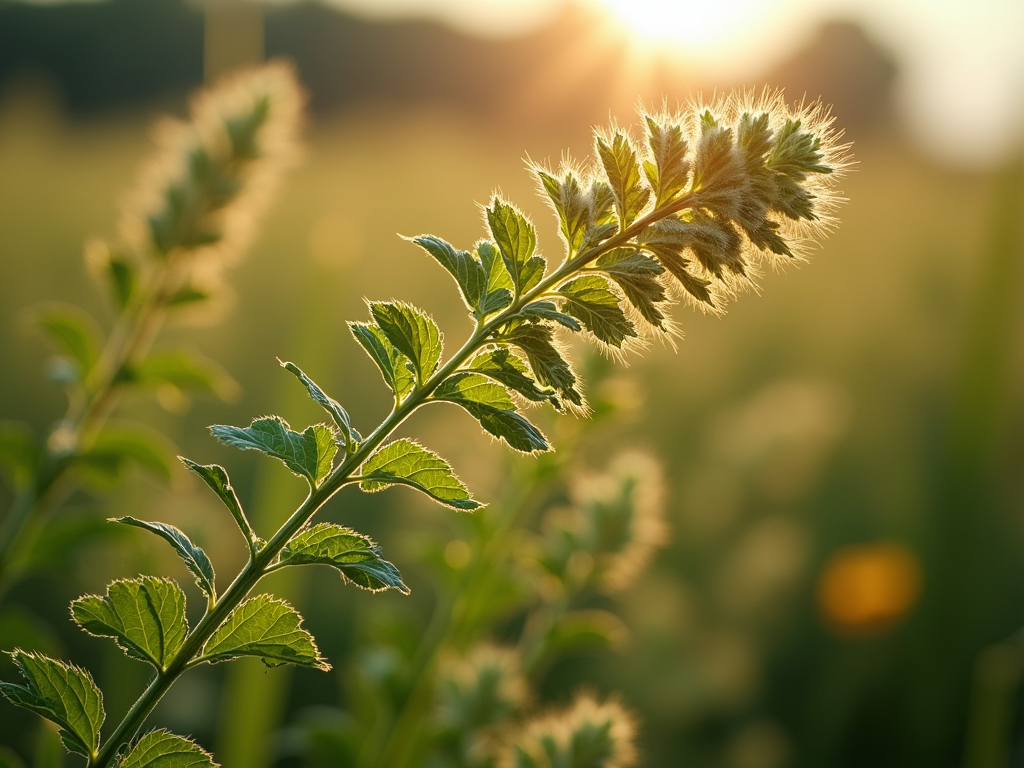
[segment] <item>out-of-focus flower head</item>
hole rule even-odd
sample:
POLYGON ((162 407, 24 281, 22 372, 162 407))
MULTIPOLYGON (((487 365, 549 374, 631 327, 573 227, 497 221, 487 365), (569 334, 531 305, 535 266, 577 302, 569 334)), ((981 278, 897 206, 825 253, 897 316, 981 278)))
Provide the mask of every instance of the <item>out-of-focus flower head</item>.
POLYGON ((636 729, 633 718, 615 699, 600 703, 591 694, 582 694, 565 710, 554 712, 529 722, 509 735, 498 763, 501 768, 628 768, 636 763, 635 734, 636 729))
POLYGON ((650 454, 634 451, 619 455, 601 472, 588 472, 577 477, 573 485, 570 506, 552 510, 545 520, 540 562, 544 568, 569 586, 590 583, 606 591, 619 591, 629 586, 646 566, 652 554, 665 541, 664 496, 660 465, 650 454))
POLYGON ((488 644, 474 646, 465 656, 448 658, 441 666, 438 677, 439 721, 444 728, 467 733, 499 723, 510 717, 525 703, 528 693, 527 685, 522 673, 520 656, 514 649, 488 644))
POLYGON ((167 118, 156 125, 157 153, 144 170, 123 211, 120 235, 130 249, 141 256, 153 255, 170 260, 189 256, 196 271, 215 273, 220 267, 238 258, 251 241, 253 226, 265 210, 282 171, 295 163, 298 153, 297 140, 304 98, 291 67, 279 61, 261 67, 236 72, 194 98, 187 123, 167 118))

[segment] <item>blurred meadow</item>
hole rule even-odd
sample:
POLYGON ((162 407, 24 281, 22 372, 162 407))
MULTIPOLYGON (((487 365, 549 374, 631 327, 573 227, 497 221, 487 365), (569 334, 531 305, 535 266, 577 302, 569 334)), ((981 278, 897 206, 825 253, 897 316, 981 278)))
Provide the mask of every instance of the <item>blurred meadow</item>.
MULTIPOLYGON (((465 248, 483 235, 481 208, 497 188, 535 219, 541 251, 553 257, 560 247, 554 221, 523 162, 589 154, 592 124, 636 126, 635 103, 675 105, 694 93, 766 85, 831 103, 858 162, 844 183, 839 225, 808 262, 762 275, 759 293, 739 297, 721 318, 679 305, 673 313, 684 334, 674 349, 658 344, 617 367, 579 346, 573 354, 601 373, 600 392, 617 410, 591 430, 538 417, 554 439, 580 429, 569 465, 594 472, 624 447, 649 450, 663 463, 670 541, 620 603, 629 638, 614 654, 576 654, 552 667, 541 687, 545 700, 564 701, 581 688, 616 692, 640 720, 641 765, 740 768, 1024 766, 1024 137, 1019 119, 1000 148, 964 158, 916 136, 905 119, 907 88, 899 40, 855 19, 828 20, 741 73, 638 40, 600 4, 560 6, 521 31, 483 36, 448 26, 441 16, 385 19, 314 4, 210 5, 170 0, 24 4, 0 0, 0 419, 22 420, 44 434, 66 407, 60 389, 47 382, 48 349, 26 320, 28 307, 52 300, 83 306, 103 319, 104 305, 81 256, 87 238, 115 233, 118 208, 149 150, 153 117, 182 111, 207 71, 265 55, 292 58, 310 98, 302 164, 286 178, 247 258, 227 270, 228 301, 169 329, 160 344, 191 346, 220 363, 240 385, 237 397, 127 401, 117 413, 164 435, 176 453, 229 467, 244 504, 268 531, 302 499, 301 488, 257 456, 227 451, 205 429, 278 412, 294 424, 321 418, 274 360, 294 360, 370 428, 390 407, 375 370, 351 338, 345 321, 366 317, 365 299, 402 298, 432 311, 451 345, 470 327, 450 299, 451 281, 402 236, 431 232, 465 248)), ((327 518, 358 527, 386 546, 413 595, 340 590, 335 574, 274 575, 268 587, 299 605, 334 671, 263 669, 255 659, 191 671, 161 704, 153 721, 195 736, 229 767, 350 765, 316 746, 316 724, 345 718, 355 667, 380 662, 355 655, 369 637, 420 633, 435 607, 436 585, 421 560, 468 525, 453 513, 403 491, 338 497, 327 518)), ((237 536, 202 485, 177 468, 168 484, 136 472, 113 490, 76 495, 58 515, 34 571, 13 587, 0 608, 0 647, 31 646, 84 663, 105 686, 108 713, 126 710, 146 680, 144 671, 67 621, 69 600, 136 571, 185 575, 162 543, 72 523, 130 514, 186 527, 227 573, 244 562, 237 536)), ((414 432, 448 458, 479 498, 495 500, 533 458, 508 458, 467 420, 426 411, 413 419, 414 432)), ((36 719, 0 701, 0 740, 33 766, 63 766, 63 754, 36 719)), ((0 511, 11 499, 0 485, 0 511)))

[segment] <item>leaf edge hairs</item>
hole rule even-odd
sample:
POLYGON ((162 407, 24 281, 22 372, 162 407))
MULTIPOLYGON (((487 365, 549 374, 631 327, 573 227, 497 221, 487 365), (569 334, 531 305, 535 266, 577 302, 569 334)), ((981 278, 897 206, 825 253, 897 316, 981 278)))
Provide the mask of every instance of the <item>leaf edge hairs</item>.
MULTIPOLYGON (((754 284, 759 263, 777 264, 805 257, 809 245, 835 225, 836 183, 850 162, 849 145, 841 144, 828 110, 818 102, 787 107, 781 92, 766 90, 759 95, 744 93, 705 103, 696 100, 675 113, 640 111, 648 144, 642 146, 616 125, 595 134, 595 160, 585 166, 566 161, 557 170, 531 163, 541 191, 552 203, 567 252, 552 272, 537 251, 535 226, 521 211, 496 194, 483 212, 489 237, 464 251, 431 234, 412 239, 454 277, 474 327, 467 341, 445 361, 442 337, 429 314, 401 301, 369 302, 370 320, 349 324, 356 340, 373 359, 394 396, 394 407, 384 421, 363 438, 347 411, 292 363, 282 362, 331 419, 297 432, 278 416, 260 417, 249 428, 214 426, 211 433, 222 442, 279 459, 309 486, 308 497, 267 541, 259 537, 248 522, 223 468, 182 460, 209 484, 237 523, 249 550, 249 560, 224 592, 217 597, 212 569, 201 569, 208 610, 168 658, 153 664, 155 674, 141 697, 101 745, 97 725, 77 735, 91 768, 149 764, 135 754, 144 743, 153 757, 162 744, 195 757, 194 765, 212 765, 212 758, 181 737, 145 735, 137 742, 146 718, 177 677, 194 666, 252 654, 272 665, 292 663, 323 669, 328 667, 294 608, 268 595, 248 596, 265 574, 292 564, 329 564, 347 581, 364 588, 406 590, 396 566, 383 559, 380 547, 355 530, 308 528, 315 513, 344 486, 357 484, 370 493, 394 484, 412 487, 451 507, 467 510, 480 506, 446 461, 408 439, 385 443, 417 408, 438 403, 459 406, 494 437, 525 454, 552 450, 547 437, 520 412, 525 402, 547 402, 560 411, 587 412, 581 380, 564 354, 556 333, 581 333, 615 356, 657 335, 669 336, 676 331, 663 310, 680 296, 716 312, 731 298, 754 284)), ((205 559, 184 533, 145 524, 194 564, 205 559)), ((0 689, 9 700, 44 714, 62 706, 60 697, 33 708, 29 688, 2 682, 0 689)), ((139 646, 109 622, 93 628, 131 648, 139 646)), ((625 766, 633 760, 628 749, 615 764, 625 766)), ((78 670, 47 659, 53 670, 78 670)), ((616 722, 632 722, 617 711, 616 722)), ((589 711, 602 708, 590 698, 589 711)), ((17 649, 15 659, 30 658, 17 649)), ((170 622, 180 628, 177 612, 170 622)))

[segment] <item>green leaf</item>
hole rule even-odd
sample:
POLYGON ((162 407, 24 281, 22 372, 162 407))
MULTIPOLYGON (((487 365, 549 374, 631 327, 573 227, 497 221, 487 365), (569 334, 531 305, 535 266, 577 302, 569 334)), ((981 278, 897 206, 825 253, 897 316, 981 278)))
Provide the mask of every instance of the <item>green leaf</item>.
POLYGON ((376 324, 349 322, 349 328, 355 338, 379 368, 385 381, 395 394, 399 401, 411 392, 416 378, 406 365, 408 358, 395 348, 381 329, 376 324))
POLYGON ((556 346, 553 330, 549 325, 534 323, 513 323, 498 334, 497 340, 515 345, 524 352, 536 379, 543 385, 551 386, 573 405, 582 408, 584 404, 584 398, 577 386, 577 377, 571 365, 562 355, 556 346))
POLYGON ((431 235, 422 235, 411 239, 436 259, 455 279, 460 289, 465 302, 470 309, 481 311, 481 301, 487 293, 488 276, 482 264, 471 253, 457 249, 442 239, 431 235))
POLYGON ((224 623, 216 630, 204 647, 203 660, 214 662, 224 661, 243 656, 260 656, 269 667, 287 663, 316 668, 325 671, 331 669, 330 664, 323 660, 310 633, 301 627, 301 617, 288 603, 265 594, 248 600, 235 609, 224 623))
POLYGON ((301 433, 291 430, 287 422, 276 416, 256 418, 248 428, 219 425, 212 426, 210 430, 214 437, 223 443, 245 450, 257 450, 265 454, 279 459, 294 473, 304 477, 314 486, 318 486, 333 468, 333 459, 337 451, 334 432, 328 425, 320 424, 308 427, 301 433))
POLYGON ((800 130, 803 122, 799 119, 788 119, 782 128, 776 133, 774 146, 765 161, 768 168, 785 175, 798 182, 804 181, 810 173, 828 174, 832 173, 832 168, 822 163, 825 155, 821 151, 821 141, 819 137, 810 132, 800 130))
POLYGON ((211 602, 216 601, 216 581, 214 568, 208 557, 201 548, 193 544, 186 534, 176 527, 167 523, 143 521, 130 516, 110 518, 110 522, 118 522, 147 530, 161 537, 173 547, 195 579, 198 586, 208 597, 211 602))
POLYGON ((595 267, 601 270, 617 283, 630 303, 651 325, 664 330, 666 317, 657 305, 668 300, 665 288, 657 277, 666 271, 656 259, 632 249, 620 248, 609 252, 601 256, 595 263, 595 267))
POLYGON ((602 342, 620 349, 626 339, 638 336, 634 325, 624 314, 619 304, 620 298, 611 291, 606 280, 602 277, 595 275, 586 275, 574 279, 560 286, 558 291, 566 300, 563 304, 564 311, 580 320, 583 325, 602 342))
POLYGON ((30 426, 21 422, 0 420, 0 467, 6 470, 14 485, 19 485, 29 482, 37 470, 40 457, 40 448, 37 444, 30 426))
POLYGON ((703 233, 698 225, 675 218, 668 218, 651 227, 645 232, 642 244, 643 249, 654 255, 662 266, 674 277, 685 291, 699 301, 713 307, 714 301, 709 289, 710 281, 695 275, 692 270, 692 261, 683 253, 697 240, 713 237, 712 233, 703 233))
POLYGON ((434 392, 433 399, 455 403, 462 407, 478 420, 485 431, 504 440, 512 448, 527 453, 550 450, 549 444, 542 432, 516 411, 516 407, 507 390, 502 386, 479 374, 469 373, 457 373, 444 381, 434 392))
POLYGON ((748 172, 758 173, 763 172, 767 153, 771 150, 773 138, 770 126, 768 113, 763 112, 756 115, 746 112, 741 116, 737 126, 737 145, 741 149, 748 172))
POLYGON ((35 309, 32 314, 33 323, 41 330, 59 354, 65 355, 73 361, 76 367, 79 381, 84 380, 96 363, 100 346, 100 331, 94 319, 79 308, 71 305, 49 303, 35 309))
POLYGON ((295 375, 304 385, 311 398, 325 409, 332 418, 343 434, 347 452, 352 453, 358 445, 359 439, 358 433, 352 428, 349 416, 345 410, 338 402, 331 398, 297 366, 290 362, 278 361, 287 370, 295 375))
POLYGON ((410 440, 403 439, 392 442, 380 449, 364 462, 361 469, 362 489, 368 492, 378 491, 391 484, 403 484, 420 490, 446 506, 465 511, 477 509, 483 505, 473 499, 465 486, 456 476, 447 462, 436 454, 410 440))
POLYGON ((576 177, 572 172, 568 172, 560 179, 538 168, 536 172, 558 216, 560 224, 560 233, 567 245, 570 258, 581 250, 587 239, 587 234, 591 224, 589 203, 576 177))
POLYGON ((499 348, 481 354, 472 360, 466 370, 469 372, 482 374, 513 390, 532 402, 557 401, 557 395, 553 389, 547 388, 541 389, 533 378, 527 365, 507 348, 499 348))
POLYGON ((164 730, 156 730, 146 733, 134 746, 116 768, 218 768, 211 755, 189 739, 172 734, 164 730))
POLYGON ((402 302, 372 302, 369 307, 377 324, 391 343, 412 362, 417 382, 422 383, 436 370, 442 353, 442 338, 439 330, 433 320, 421 310, 402 302))
POLYGON ((552 627, 546 643, 548 657, 556 657, 563 654, 612 649, 620 649, 628 642, 629 631, 625 624, 615 614, 602 610, 569 611, 552 627))
MULTIPOLYGON (((742 169, 733 152, 734 137, 732 129, 724 126, 708 110, 701 115, 701 134, 695 150, 693 164, 693 187, 695 191, 704 190, 711 194, 733 189, 737 183, 742 181, 742 169)), ((707 203, 709 199, 702 194, 702 202, 707 203)))
POLYGON ((655 192, 655 206, 660 207, 673 200, 685 189, 689 178, 690 165, 687 159, 688 144, 684 137, 683 127, 677 123, 667 121, 661 122, 651 116, 645 116, 649 146, 655 162, 645 162, 643 167, 648 180, 655 192))
POLYGON ((137 579, 115 581, 108 586, 106 596, 89 595, 78 598, 71 605, 72 614, 76 622, 86 631, 94 636, 113 637, 121 649, 130 657, 153 664, 157 670, 164 671, 180 649, 188 631, 185 615, 185 595, 177 584, 168 579, 144 576, 137 579))
POLYGON ((127 259, 117 257, 112 255, 107 266, 107 272, 114 297, 118 307, 123 310, 128 304, 134 292, 137 281, 137 277, 135 265, 127 259))
POLYGON ((475 248, 487 278, 486 291, 481 301, 480 309, 484 315, 499 311, 511 305, 513 298, 514 283, 495 244, 488 241, 482 240, 476 244, 475 248))
POLYGON ((133 463, 165 482, 169 482, 171 478, 171 466, 167 457, 173 453, 173 447, 160 433, 137 426, 108 424, 98 436, 89 449, 74 457, 75 464, 85 470, 91 478, 102 483, 109 483, 117 480, 129 464, 133 463))
POLYGON ((554 321, 574 332, 582 331, 582 327, 576 319, 571 316, 559 311, 556 305, 552 301, 543 300, 530 303, 517 313, 516 316, 528 319, 534 318, 554 321))
POLYGON ((280 556, 280 564, 285 565, 324 564, 337 568, 345 581, 374 592, 389 589, 395 589, 407 595, 410 591, 402 581, 399 571, 393 564, 382 558, 380 547, 367 537, 348 528, 328 523, 320 523, 304 531, 287 543, 280 556))
POLYGON ((225 469, 218 465, 201 465, 186 458, 179 456, 179 460, 191 471, 201 478, 217 495, 225 505, 248 542, 252 542, 256 539, 253 530, 242 508, 225 469))
POLYGON ((33 652, 16 649, 9 654, 26 682, 25 686, 0 681, 0 691, 11 703, 31 711, 57 724, 62 741, 67 749, 90 758, 95 757, 99 743, 99 730, 105 718, 102 695, 88 672, 78 667, 33 652))
POLYGON ((209 393, 227 401, 235 399, 239 392, 239 385, 219 364, 192 351, 186 350, 176 350, 152 355, 122 370, 119 376, 119 382, 152 387, 170 385, 179 389, 209 393))
POLYGON ((538 283, 543 276, 547 263, 539 256, 535 255, 536 243, 536 233, 533 224, 520 212, 496 196, 486 211, 489 227, 516 289, 516 295, 521 295, 538 283))
POLYGON ((641 174, 636 152, 629 138, 623 132, 616 132, 610 137, 598 136, 596 140, 598 153, 605 170, 619 213, 620 229, 624 230, 640 215, 650 199, 650 190, 643 186, 641 174))
POLYGON ((198 288, 194 286, 184 286, 177 291, 170 297, 166 303, 167 308, 175 309, 187 307, 204 302, 210 299, 212 295, 209 291, 198 288))

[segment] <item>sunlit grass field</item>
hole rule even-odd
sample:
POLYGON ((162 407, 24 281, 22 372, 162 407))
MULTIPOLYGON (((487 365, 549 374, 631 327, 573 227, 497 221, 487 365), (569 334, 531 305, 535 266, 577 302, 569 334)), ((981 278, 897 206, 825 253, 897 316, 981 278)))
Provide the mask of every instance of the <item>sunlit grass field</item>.
MULTIPOLYGON (((625 418, 586 437, 579 459, 597 465, 622 445, 654 449, 667 469, 672 542, 625 604, 632 642, 611 662, 577 658, 555 670, 549 687, 571 691, 584 681, 619 689, 644 722, 641 740, 652 765, 675 765, 679 755, 736 768, 826 765, 910 765, 932 748, 946 761, 967 728, 972 668, 977 653, 1024 625, 1024 526, 1012 463, 1020 457, 1024 366, 1019 299, 1004 320, 994 375, 978 383, 965 370, 986 327, 982 308, 1004 300, 988 294, 1000 282, 998 202, 1014 181, 939 169, 890 136, 856 145, 857 165, 845 182, 841 225, 809 263, 762 276, 760 293, 740 297, 721 318, 680 305, 675 315, 685 334, 674 349, 656 345, 604 383, 625 403, 625 418), (949 485, 956 421, 972 418, 995 421, 979 439, 993 458, 986 473, 949 485), (865 545, 878 589, 869 595, 821 588, 838 552, 865 545)), ((550 257, 560 252, 553 216, 538 196, 522 161, 589 152, 587 125, 570 134, 516 133, 441 111, 366 111, 308 125, 304 164, 288 178, 251 254, 227 273, 233 300, 216 313, 169 332, 162 344, 192 346, 221 363, 242 385, 237 401, 127 405, 123 412, 149 424, 194 459, 228 465, 258 517, 278 523, 302 489, 263 478, 261 457, 228 453, 206 434, 208 423, 245 424, 254 416, 277 411, 296 424, 320 418, 274 361, 292 359, 372 425, 389 407, 376 373, 344 325, 367 314, 363 300, 399 297, 435 312, 449 345, 458 345, 471 326, 438 296, 455 288, 403 235, 431 232, 465 248, 483 235, 481 207, 498 188, 536 219, 541 251, 550 257)), ((24 309, 48 299, 103 307, 80 256, 86 238, 116 232, 117 208, 147 150, 148 114, 71 124, 43 98, 20 96, 0 103, 0 417, 27 420, 42 432, 63 411, 62 395, 45 381, 47 351, 25 324, 24 309)), ((129 706, 144 674, 116 653, 61 625, 69 598, 148 567, 175 574, 180 567, 158 544, 123 536, 84 549, 65 580, 39 579, 21 585, 13 600, 50 617, 55 630, 17 625, 56 652, 71 648, 107 682, 109 712, 129 706)), ((418 536, 446 528, 449 512, 403 494, 332 502, 332 520, 357 524, 389 547, 415 594, 374 596, 374 611, 408 599, 430 611, 430 590, 416 588, 418 536)), ((215 561, 241 565, 243 552, 211 500, 181 473, 168 489, 140 476, 108 499, 104 516, 147 513, 193 531, 215 561)), ((447 412, 418 414, 414 426, 486 500, 499 486, 509 460, 469 423, 447 412)), ((329 576, 272 587, 309 606, 308 623, 326 653, 341 660, 358 630, 345 618, 371 615, 367 596, 314 587, 329 576)), ((217 736, 219 667, 192 672, 157 711, 163 723, 209 742, 233 740, 230 726, 217 736)), ((309 706, 334 704, 345 687, 343 662, 331 678, 300 670, 293 691, 264 722, 291 721, 309 706)), ((1003 275, 1021 291, 1019 218, 1015 267, 1003 275)))

